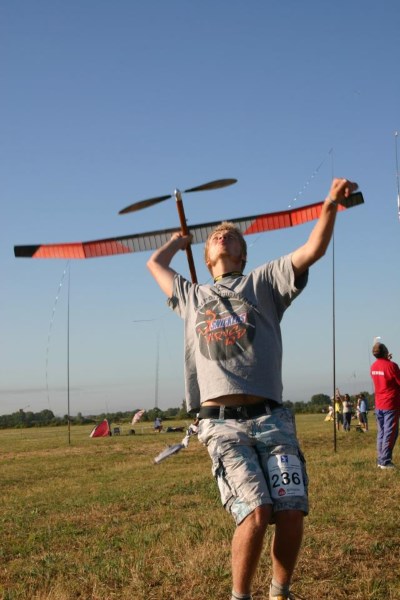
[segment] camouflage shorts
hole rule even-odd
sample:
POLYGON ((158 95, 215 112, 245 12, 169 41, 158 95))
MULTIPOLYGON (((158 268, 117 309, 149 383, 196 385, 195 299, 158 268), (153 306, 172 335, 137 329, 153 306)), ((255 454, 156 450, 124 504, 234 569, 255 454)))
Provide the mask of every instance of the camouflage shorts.
POLYGON ((242 420, 228 419, 204 419, 200 421, 198 436, 199 441, 207 446, 212 462, 212 472, 218 484, 222 503, 238 524, 258 506, 267 504, 273 507, 271 522, 274 522, 274 513, 286 510, 299 510, 308 515, 308 498, 307 494, 308 482, 304 458, 298 443, 293 415, 289 409, 277 406, 269 415, 264 415, 255 419, 242 420))

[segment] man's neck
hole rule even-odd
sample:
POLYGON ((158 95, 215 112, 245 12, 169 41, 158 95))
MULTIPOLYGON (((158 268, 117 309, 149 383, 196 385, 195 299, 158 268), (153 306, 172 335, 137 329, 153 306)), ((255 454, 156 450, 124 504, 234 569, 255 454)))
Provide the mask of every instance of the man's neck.
POLYGON ((215 277, 214 278, 214 283, 216 283, 226 277, 237 277, 242 275, 242 272, 240 271, 229 271, 231 272, 224 273, 215 277))
POLYGON ((229 260, 220 260, 212 269, 212 275, 215 280, 221 278, 224 274, 236 272, 242 273, 242 262, 229 260))

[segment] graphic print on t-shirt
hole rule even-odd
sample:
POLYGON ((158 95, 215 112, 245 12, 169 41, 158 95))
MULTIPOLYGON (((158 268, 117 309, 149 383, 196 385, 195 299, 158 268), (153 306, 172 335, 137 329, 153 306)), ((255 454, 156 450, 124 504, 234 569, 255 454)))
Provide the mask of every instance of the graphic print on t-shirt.
POLYGON ((234 357, 244 352, 251 344, 254 338, 255 332, 254 312, 251 306, 243 299, 235 297, 210 297, 202 306, 197 314, 196 323, 196 330, 202 355, 211 360, 223 361, 234 357))

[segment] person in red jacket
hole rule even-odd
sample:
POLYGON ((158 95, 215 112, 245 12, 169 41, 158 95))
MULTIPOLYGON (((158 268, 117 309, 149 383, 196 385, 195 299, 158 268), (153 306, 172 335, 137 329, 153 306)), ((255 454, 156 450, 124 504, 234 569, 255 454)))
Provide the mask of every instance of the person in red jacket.
POLYGON ((375 392, 375 411, 378 431, 377 434, 377 467, 383 469, 393 469, 395 466, 392 461, 392 454, 398 435, 399 429, 400 407, 400 370, 398 365, 391 360, 392 356, 385 345, 380 342, 376 342, 372 348, 372 352, 376 360, 371 366, 370 371, 374 386, 375 392))

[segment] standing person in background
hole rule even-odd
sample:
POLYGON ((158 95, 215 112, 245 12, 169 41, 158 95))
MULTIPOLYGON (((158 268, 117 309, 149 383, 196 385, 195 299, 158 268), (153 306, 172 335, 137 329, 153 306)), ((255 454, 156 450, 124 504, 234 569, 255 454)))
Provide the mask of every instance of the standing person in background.
POLYGON ((385 345, 380 342, 376 342, 372 348, 372 352, 376 360, 371 366, 370 371, 374 386, 375 392, 375 411, 377 423, 377 467, 383 469, 393 469, 395 466, 392 461, 393 450, 398 436, 400 411, 400 370, 398 365, 391 360, 392 356, 385 345))
POLYGON ((318 220, 306 242, 292 253, 264 264, 245 275, 243 271, 247 258, 247 245, 241 233, 232 223, 223 222, 210 233, 205 248, 205 262, 214 279, 214 285, 193 285, 169 266, 177 251, 186 249, 191 241, 189 236, 177 233, 149 258, 147 266, 168 299, 168 304, 185 321, 185 382, 188 411, 199 411, 200 420, 198 438, 208 449, 212 462, 212 470, 220 491, 222 503, 235 520, 236 528, 233 536, 231 561, 233 586, 231 600, 251 600, 251 585, 259 562, 268 525, 273 522, 275 530, 271 545, 272 579, 269 591, 269 600, 294 600, 290 585, 302 541, 304 516, 308 513, 307 478, 304 459, 299 446, 293 416, 283 405, 282 390, 282 344, 280 323, 285 311, 306 285, 309 267, 325 254, 332 235, 338 204, 357 189, 358 185, 345 179, 334 179, 318 220))
POLYGON ((352 402, 351 402, 349 394, 345 394, 343 398, 342 399, 342 403, 343 425, 343 429, 346 431, 350 431, 351 427, 352 409, 352 402))
POLYGON ((340 429, 340 426, 343 425, 342 403, 342 399, 339 390, 336 390, 334 402, 336 427, 337 431, 341 430, 340 429))
POLYGON ((162 421, 160 417, 156 417, 154 421, 154 430, 159 433, 163 430, 162 421))

